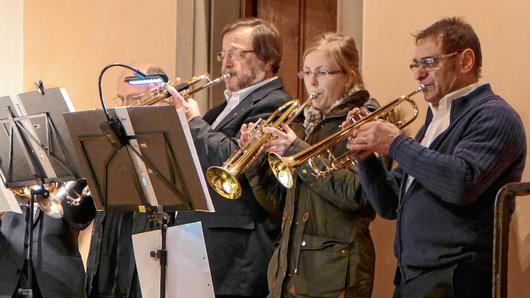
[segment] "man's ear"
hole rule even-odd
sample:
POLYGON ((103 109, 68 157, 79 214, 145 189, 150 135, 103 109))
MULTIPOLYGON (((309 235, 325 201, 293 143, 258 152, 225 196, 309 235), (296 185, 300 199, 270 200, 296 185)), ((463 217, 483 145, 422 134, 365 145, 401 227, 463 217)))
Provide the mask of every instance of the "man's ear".
POLYGON ((267 73, 271 73, 271 74, 273 73, 272 68, 272 66, 274 62, 273 60, 269 60, 271 61, 267 61, 265 64, 265 70, 267 73))
POLYGON ((461 59, 459 60, 461 68, 461 73, 468 73, 472 71, 475 67, 476 60, 474 51, 472 49, 468 48, 461 53, 461 59))

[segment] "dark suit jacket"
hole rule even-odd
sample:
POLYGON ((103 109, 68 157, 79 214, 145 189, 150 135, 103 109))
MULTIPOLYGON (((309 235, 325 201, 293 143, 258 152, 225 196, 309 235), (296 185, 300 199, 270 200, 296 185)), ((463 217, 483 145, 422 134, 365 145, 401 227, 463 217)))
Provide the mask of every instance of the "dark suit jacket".
MULTIPOLYGON (((263 296, 267 294, 267 283, 266 270, 273 251, 273 243, 279 232, 279 222, 269 217, 267 213, 259 204, 254 197, 245 175, 240 175, 239 180, 242 186, 242 196, 237 200, 228 200, 223 198, 210 188, 210 192, 216 212, 212 213, 198 212, 179 212, 177 218, 177 224, 202 221, 206 245, 216 295, 242 295, 263 296)), ((259 88, 250 94, 231 111, 213 131, 210 125, 224 109, 226 102, 215 107, 208 111, 203 118, 194 118, 189 124, 201 164, 204 172, 209 166, 221 166, 235 150, 239 148, 236 142, 241 125, 248 122, 254 122, 260 118, 265 118, 287 101, 290 97, 286 92, 280 79, 276 79, 259 88)))
MULTIPOLYGON (((78 236, 79 230, 84 229, 94 217, 95 209, 92 199, 88 196, 78 207, 63 203, 65 213, 62 219, 51 218, 37 208, 33 230, 33 270, 43 297, 63 297, 67 298, 78 297, 84 297, 85 272, 80 254, 78 250, 78 236)), ((0 297, 11 297, 20 279, 25 260, 26 252, 24 248, 26 223, 26 207, 23 214, 18 214, 11 212, 6 212, 0 222, 0 297)))

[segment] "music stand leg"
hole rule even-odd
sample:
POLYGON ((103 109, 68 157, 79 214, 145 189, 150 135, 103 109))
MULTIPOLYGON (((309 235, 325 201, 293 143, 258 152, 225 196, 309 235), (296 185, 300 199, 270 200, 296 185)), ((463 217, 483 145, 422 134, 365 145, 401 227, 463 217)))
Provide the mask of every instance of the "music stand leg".
POLYGON ((151 251, 150 254, 151 257, 155 257, 160 259, 160 297, 165 298, 166 288, 167 263, 167 250, 166 246, 167 234, 167 230, 169 221, 169 217, 167 213, 163 212, 155 214, 157 218, 161 224, 161 249, 156 251, 151 251))
POLYGON ((33 243, 33 237, 34 207, 35 197, 32 191, 30 198, 28 214, 28 219, 26 223, 27 224, 26 231, 28 236, 25 244, 28 248, 26 256, 26 271, 27 275, 25 288, 19 288, 17 292, 18 295, 24 297, 29 297, 29 298, 33 297, 32 288, 32 265, 33 243))
POLYGON ((32 298, 33 296, 32 284, 33 274, 32 256, 33 254, 33 236, 34 214, 35 210, 34 209, 35 198, 38 196, 45 198, 49 198, 49 192, 41 185, 37 188, 32 188, 31 191, 30 201, 29 208, 29 212, 26 231, 28 232, 27 243, 24 244, 28 247, 26 258, 27 273, 26 286, 25 288, 18 289, 17 294, 24 297, 32 298))

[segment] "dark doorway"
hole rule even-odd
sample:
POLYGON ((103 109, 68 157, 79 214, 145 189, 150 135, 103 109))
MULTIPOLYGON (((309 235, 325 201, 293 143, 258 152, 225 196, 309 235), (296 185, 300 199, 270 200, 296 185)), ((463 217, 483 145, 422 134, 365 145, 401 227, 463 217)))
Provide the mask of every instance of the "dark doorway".
POLYGON ((303 86, 303 82, 298 79, 296 74, 302 67, 302 63, 303 53, 307 45, 315 36, 324 32, 337 30, 337 0, 241 0, 241 17, 256 16, 270 21, 276 25, 281 35, 283 43, 283 59, 280 74, 288 91, 291 96, 305 100, 307 96, 303 86))

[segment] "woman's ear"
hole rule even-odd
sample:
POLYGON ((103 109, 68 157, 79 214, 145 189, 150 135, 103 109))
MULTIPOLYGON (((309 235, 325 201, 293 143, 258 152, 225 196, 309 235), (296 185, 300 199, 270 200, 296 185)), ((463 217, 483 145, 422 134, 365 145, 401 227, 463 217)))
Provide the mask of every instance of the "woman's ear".
POLYGON ((348 78, 345 85, 345 89, 348 90, 352 89, 355 85, 357 81, 357 72, 353 70, 352 69, 348 76, 348 78))

